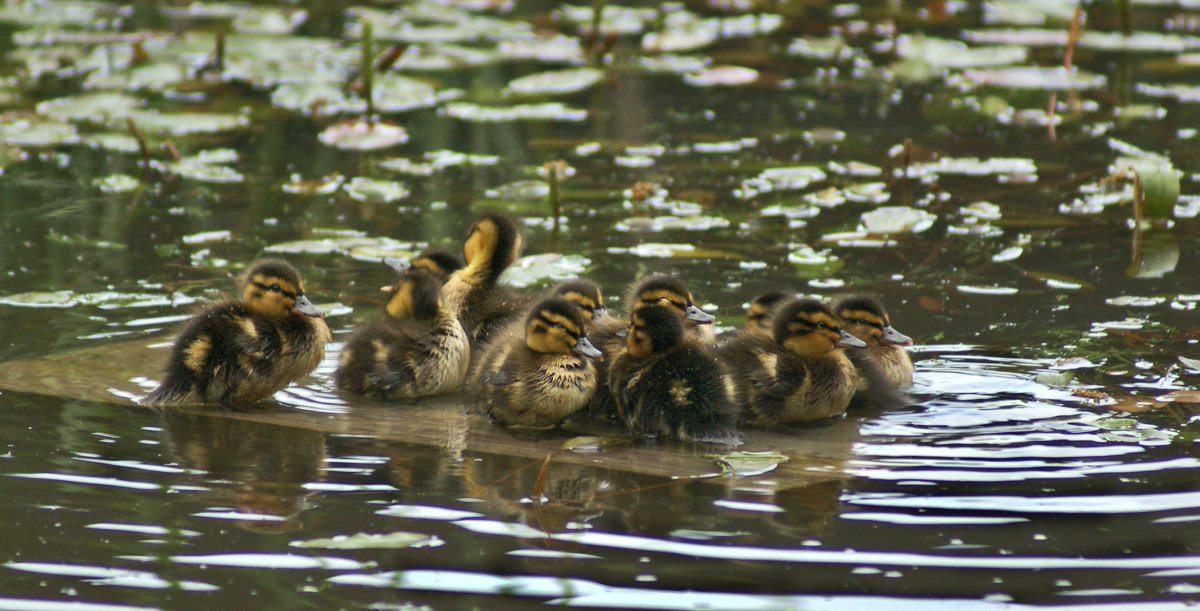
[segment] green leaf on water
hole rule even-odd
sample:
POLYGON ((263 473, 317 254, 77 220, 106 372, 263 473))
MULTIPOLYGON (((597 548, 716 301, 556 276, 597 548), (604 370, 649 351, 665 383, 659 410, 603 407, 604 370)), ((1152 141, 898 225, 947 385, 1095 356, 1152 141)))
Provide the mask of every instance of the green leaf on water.
POLYGON ((1169 164, 1138 164, 1134 166, 1140 179, 1143 191, 1143 213, 1146 218, 1163 219, 1171 217, 1180 194, 1180 179, 1174 168, 1169 164))
POLYGON ((788 461, 789 457, 776 451, 737 451, 726 454, 720 455, 706 455, 718 463, 724 474, 735 477, 751 477, 772 471, 780 464, 788 461))
POLYGON ((336 549, 377 549, 381 548, 400 549, 418 547, 433 547, 443 545, 442 540, 435 536, 411 532, 398 531, 390 533, 382 534, 358 533, 351 535, 339 535, 329 538, 322 538, 291 542, 289 546, 303 548, 336 549))

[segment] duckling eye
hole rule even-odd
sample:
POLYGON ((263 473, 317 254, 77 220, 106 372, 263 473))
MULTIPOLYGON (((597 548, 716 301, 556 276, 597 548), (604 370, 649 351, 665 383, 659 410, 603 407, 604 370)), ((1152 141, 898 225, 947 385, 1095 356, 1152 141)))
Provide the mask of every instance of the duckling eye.
POLYGON ((817 322, 815 326, 818 329, 824 330, 829 329, 829 325, 822 321, 821 322, 817 322))
POLYGON ((556 322, 551 324, 553 325, 552 326, 560 330, 566 331, 566 330, 565 326, 560 323, 556 322))
POLYGON ((282 288, 277 284, 273 284, 268 287, 268 291, 269 290, 274 293, 278 293, 282 291, 282 288))

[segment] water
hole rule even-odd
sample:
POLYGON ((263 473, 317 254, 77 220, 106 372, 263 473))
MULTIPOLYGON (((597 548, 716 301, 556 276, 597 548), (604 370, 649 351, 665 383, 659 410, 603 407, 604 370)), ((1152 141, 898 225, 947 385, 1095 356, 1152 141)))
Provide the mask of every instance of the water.
MULTIPOLYGON (((1146 402, 1196 385, 1196 309, 1195 134, 1193 11, 1139 4, 1132 23, 1138 38, 1120 39, 1120 18, 1093 6, 1073 65, 1087 73, 1076 91, 1058 91, 1055 135, 1045 125, 1054 71, 1037 88, 964 88, 961 78, 996 81, 984 57, 938 48, 899 64, 886 47, 894 34, 1014 45, 986 52, 1024 66, 1061 66, 1061 42, 1072 5, 1001 3, 956 7, 945 19, 904 2, 811 7, 758 37, 736 35, 651 63, 633 35, 616 39, 603 78, 585 91, 519 100, 566 104, 551 120, 476 121, 471 113, 515 103, 502 89, 515 78, 576 66, 584 60, 537 62, 522 51, 529 22, 587 43, 550 5, 471 21, 465 44, 411 46, 460 58, 452 68, 405 69, 441 93, 435 107, 385 115, 409 130, 409 143, 376 152, 345 152, 317 142, 331 121, 318 106, 271 107, 279 82, 231 76, 285 45, 232 34, 225 79, 158 78, 129 93, 152 110, 238 115, 245 126, 196 135, 149 133, 153 162, 170 164, 166 140, 184 156, 230 148, 238 157, 143 174, 140 154, 82 144, 32 145, 32 130, 5 127, 0 157, 0 377, 12 388, 16 369, 40 391, 0 393, 0 481, 4 486, 1 608, 34 609, 70 602, 102 608, 201 608, 252 603, 266 608, 505 608, 551 604, 612 608, 992 607, 1034 605, 1190 603, 1200 594, 1198 458, 1193 404, 1146 402), (743 305, 761 291, 783 289, 828 297, 852 291, 880 295, 899 330, 918 339, 913 407, 797 428, 786 439, 752 432, 746 449, 785 449, 791 460, 770 473, 746 478, 693 477, 718 470, 705 448, 682 444, 608 446, 592 453, 558 450, 586 427, 526 438, 458 417, 455 398, 406 407, 348 406, 329 391, 336 349, 356 324, 373 316, 390 273, 375 261, 432 245, 455 248, 474 213, 492 207, 524 218, 528 254, 559 253, 513 279, 539 288, 582 267, 617 304, 626 285, 647 271, 679 273, 723 327, 737 326, 743 305), (126 403, 158 374, 162 340, 198 304, 232 290, 231 276, 264 252, 282 253, 298 265, 316 302, 329 310, 336 341, 317 375, 278 395, 283 408, 256 413, 144 409, 126 403), (1120 156, 1169 162, 1180 171, 1182 198, 1172 225, 1140 236, 1136 259, 1128 205, 1100 185, 1120 156), (571 164, 557 232, 537 169, 558 158, 571 164), (694 86, 745 71, 651 72, 646 64, 754 67, 759 77, 751 85, 694 86), (864 213, 900 205, 928 227, 881 237, 862 233, 865 224, 903 222, 908 212, 864 213), (94 181, 115 174, 142 180, 132 191, 108 192, 94 181), (344 542, 322 540, 358 533, 390 537, 344 542), (80 349, 93 360, 51 360, 80 349)), ((110 44, 101 68, 76 45, 50 48, 51 63, 26 59, 36 50, 6 12, 3 75, 45 74, 0 85, 5 126, 17 125, 39 101, 75 96, 122 72, 128 44, 110 44)), ((332 3, 314 7, 287 59, 305 61, 308 46, 326 63, 279 68, 283 82, 327 71, 346 81, 357 62, 356 49, 335 44, 359 19, 332 3)), ((210 31, 228 22, 141 5, 121 18, 125 31, 210 31)), ((151 60, 202 65, 212 41, 146 41, 151 60)), ((129 135, 124 122, 76 121, 81 135, 129 135)), ((417 24, 451 23, 426 4, 417 24)))

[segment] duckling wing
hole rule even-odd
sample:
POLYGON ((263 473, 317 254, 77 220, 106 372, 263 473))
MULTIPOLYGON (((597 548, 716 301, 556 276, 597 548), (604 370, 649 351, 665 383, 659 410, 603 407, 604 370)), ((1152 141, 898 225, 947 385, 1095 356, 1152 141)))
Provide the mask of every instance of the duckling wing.
POLYGON ((501 369, 485 375, 481 377, 482 381, 490 385, 501 386, 512 384, 515 380, 514 376, 506 369, 501 369))

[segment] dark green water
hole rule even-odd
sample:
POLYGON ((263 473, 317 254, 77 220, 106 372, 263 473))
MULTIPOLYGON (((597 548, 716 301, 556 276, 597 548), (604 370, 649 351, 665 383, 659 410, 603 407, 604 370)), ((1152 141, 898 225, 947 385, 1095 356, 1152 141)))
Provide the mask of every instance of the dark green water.
MULTIPOLYGON (((236 48, 251 35, 230 33, 227 73, 130 90, 147 109, 243 116, 237 130, 148 136, 154 162, 168 163, 167 139, 185 156, 216 148, 237 150, 236 182, 214 182, 141 167, 141 155, 79 144, 27 145, 27 129, 2 127, 0 187, 0 358, 18 360, 167 333, 194 305, 232 289, 230 276, 264 252, 281 252, 301 268, 314 301, 330 309, 336 348, 355 324, 377 314, 378 287, 390 281, 379 253, 457 244, 477 211, 500 208, 526 219, 527 254, 567 254, 613 298, 646 271, 678 273, 725 327, 740 325, 743 304, 765 289, 829 296, 858 291, 881 296, 897 328, 917 339, 916 406, 893 414, 850 414, 844 480, 791 488, 742 481, 686 482, 558 463, 549 471, 544 503, 531 502, 537 461, 346 434, 9 392, 0 395, 0 522, 6 524, 0 608, 74 602, 130 608, 410 608, 507 608, 555 603, 604 608, 823 608, 1184 603, 1200 594, 1200 465, 1193 411, 1182 404, 1132 414, 1089 402, 1077 389, 1128 401, 1196 387, 1197 324, 1196 124, 1195 11, 1139 4, 1132 19, 1141 47, 1131 50, 1085 37, 1073 57, 1077 69, 1106 78, 1100 86, 1059 92, 1055 135, 1044 126, 1049 77, 1025 74, 1020 88, 961 84, 984 67, 939 66, 967 51, 929 51, 924 80, 911 80, 889 45, 898 35, 973 41, 1004 28, 1064 37, 1070 5, 970 4, 941 21, 922 3, 807 4, 781 5, 779 28, 756 36, 727 37, 681 57, 758 70, 752 85, 697 87, 693 76, 645 70, 639 34, 616 38, 598 83, 578 93, 541 97, 587 113, 584 120, 465 120, 447 110, 453 103, 511 106, 501 89, 515 78, 583 63, 515 58, 505 45, 551 31, 588 43, 551 5, 471 14, 499 21, 445 54, 497 51, 478 64, 401 72, 433 85, 443 98, 432 107, 383 115, 409 132, 408 143, 373 152, 337 151, 317 139, 332 120, 270 105, 280 85, 235 80, 233 66, 267 60, 236 48), (1145 238, 1141 278, 1129 275, 1133 242, 1128 203, 1086 206, 1121 156, 1178 168, 1183 196, 1171 226, 1145 238), (537 177, 538 166, 560 158, 572 166, 557 232, 544 198, 518 202, 488 192, 537 177), (927 213, 929 228, 882 237, 836 235, 859 231, 865 213, 899 205, 927 213), (292 544, 342 534, 396 532, 433 537, 415 548, 313 549, 292 544), (357 177, 403 183, 406 197, 357 199, 346 187, 357 177), (297 195, 282 188, 295 175, 310 181, 337 174, 347 181, 333 194, 297 195), (788 50, 839 31, 845 39, 834 57, 812 59, 788 50), (803 166, 822 172, 811 184, 764 178, 764 171, 803 166), (143 179, 138 189, 107 194, 93 181, 116 173, 143 179), (893 159, 908 138, 916 161, 933 154, 946 161, 902 170, 893 159), (379 165, 397 157, 431 165, 428 175, 402 175, 379 165), (622 194, 640 180, 666 190, 646 203, 622 194), (841 263, 796 264, 809 246, 841 263), (31 292, 52 293, 61 307, 29 306, 31 292), (478 156, 473 163, 449 166, 438 150, 478 156), (1045 25, 1009 23, 1005 8, 1045 25)), ((88 74, 110 71, 121 79, 128 43, 107 44, 111 66, 95 67, 99 44, 32 45, 20 35, 29 26, 4 13, 3 126, 29 120, 38 102, 92 92, 88 74), (34 77, 36 50, 58 67, 34 77)), ((209 32, 229 27, 228 19, 179 16, 147 2, 116 21, 122 31, 209 32)), ((315 8, 296 35, 337 50, 357 19, 333 3, 315 8)), ((290 410, 347 411, 329 395, 329 367, 281 398, 290 410)), ((211 46, 154 40, 144 44, 151 59, 202 65, 211 46)), ((346 55, 283 70, 287 82, 324 68, 348 81, 357 56, 348 42, 346 55)), ((382 7, 422 25, 469 22, 422 3, 382 7)), ((1025 43, 1021 66, 1061 66, 1063 46, 1025 43)), ((1121 17, 1093 7, 1084 34, 1116 35, 1121 17)), ((122 122, 76 120, 81 136, 129 132, 122 122)), ((701 17, 730 15, 717 8, 688 4, 701 17)), ((437 50, 412 33, 411 48, 437 50)), ((66 15, 56 3, 33 12, 66 15)))

